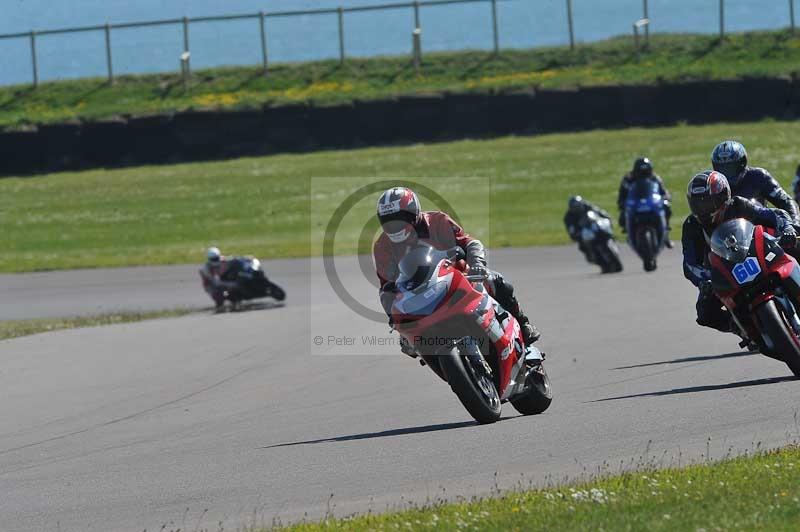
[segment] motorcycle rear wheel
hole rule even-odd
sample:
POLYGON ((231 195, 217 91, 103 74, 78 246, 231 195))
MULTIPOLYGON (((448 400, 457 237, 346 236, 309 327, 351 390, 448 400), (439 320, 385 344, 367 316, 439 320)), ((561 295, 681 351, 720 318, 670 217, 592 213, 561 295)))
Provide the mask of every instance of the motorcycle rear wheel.
POLYGON ((552 401, 552 391, 549 378, 542 364, 538 364, 538 367, 534 369, 528 376, 527 383, 530 388, 526 394, 518 398, 509 400, 513 406, 521 415, 533 415, 540 414, 548 409, 552 401))
POLYGON ((473 361, 474 355, 470 357, 461 354, 459 346, 454 346, 449 353, 439 355, 439 362, 446 376, 451 388, 465 408, 478 423, 485 424, 494 423, 501 417, 501 403, 498 392, 491 377, 483 368, 482 359, 473 361))
POLYGON ((768 301, 756 308, 756 314, 763 333, 769 337, 774 345, 775 354, 780 355, 782 359, 787 365, 794 375, 800 377, 800 340, 787 322, 785 317, 774 301, 768 301))

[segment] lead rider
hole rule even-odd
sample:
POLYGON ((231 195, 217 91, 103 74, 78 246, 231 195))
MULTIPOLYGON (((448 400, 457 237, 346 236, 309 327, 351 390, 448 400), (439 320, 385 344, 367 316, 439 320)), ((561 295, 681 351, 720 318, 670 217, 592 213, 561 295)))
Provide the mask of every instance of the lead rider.
MULTIPOLYGON (((381 285, 380 296, 382 305, 387 315, 391 315, 391 306, 395 296, 395 281, 399 274, 399 262, 420 240, 440 250, 447 250, 457 246, 464 251, 470 275, 485 275, 487 287, 497 302, 517 319, 526 345, 530 345, 539 339, 540 333, 521 309, 512 285, 499 273, 487 269, 485 249, 481 241, 470 236, 446 213, 438 211, 422 211, 417 195, 409 188, 395 187, 383 192, 377 204, 377 215, 383 231, 374 246, 373 253, 377 275, 381 285)), ((403 346, 403 352, 410 355, 412 351, 403 346)))

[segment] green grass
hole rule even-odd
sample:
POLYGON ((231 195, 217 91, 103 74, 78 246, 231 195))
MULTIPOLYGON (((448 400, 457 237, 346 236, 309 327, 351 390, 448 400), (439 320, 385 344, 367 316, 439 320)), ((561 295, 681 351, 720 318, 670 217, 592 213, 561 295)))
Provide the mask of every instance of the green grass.
MULTIPOLYGON (((357 187, 376 181, 401 182, 404 177, 431 186, 449 201, 467 229, 493 247, 562 244, 568 242, 562 223, 568 196, 578 193, 614 212, 619 179, 637 155, 647 154, 675 194, 675 227, 687 211, 683 195, 688 178, 709 165, 709 152, 719 140, 735 136, 748 146, 751 163, 769 168, 786 188, 800 158, 797 150, 800 122, 765 121, 756 123, 597 131, 501 139, 271 156, 216 162, 130 168, 0 179, 0 272, 94 267, 201 262, 206 245, 218 244, 227 252, 250 253, 266 258, 307 256, 321 253, 322 236, 331 212, 357 187)), ((375 236, 374 210, 377 191, 358 203, 343 224, 334 248, 338 254, 369 250, 369 237, 375 236), (367 235, 358 245, 362 228, 368 223, 367 235)), ((437 207, 429 198, 423 197, 423 209, 437 207)))
POLYGON ((627 473, 575 485, 512 493, 505 496, 455 504, 434 504, 427 507, 380 515, 370 515, 341 520, 329 519, 321 523, 292 526, 290 530, 309 532, 321 530, 513 530, 517 531, 546 530, 616 531, 627 530, 656 531, 749 530, 796 531, 800 522, 800 448, 791 447, 779 451, 679 469, 649 470, 627 473))
POLYGON ((360 99, 371 99, 403 94, 449 91, 501 90, 532 86, 551 87, 569 87, 580 85, 634 84, 707 79, 787 75, 800 71, 800 40, 786 31, 729 34, 722 43, 714 36, 661 34, 652 36, 650 50, 637 62, 630 36, 579 46, 574 52, 567 47, 554 47, 520 51, 504 50, 497 58, 488 52, 426 53, 420 75, 411 67, 409 57, 387 57, 368 59, 348 59, 343 66, 334 61, 274 65, 266 78, 256 67, 220 68, 195 72, 190 91, 184 92, 178 74, 139 75, 119 77, 112 88, 101 78, 44 83, 37 90, 29 86, 0 87, 0 127, 15 127, 27 124, 60 122, 72 119, 162 113, 183 109, 250 108, 267 104, 308 101, 324 104, 360 99))
POLYGON ((0 341, 30 335, 59 330, 138 322, 148 320, 182 316, 196 311, 196 310, 180 308, 168 310, 145 312, 118 312, 87 316, 4 321, 0 321, 0 341))

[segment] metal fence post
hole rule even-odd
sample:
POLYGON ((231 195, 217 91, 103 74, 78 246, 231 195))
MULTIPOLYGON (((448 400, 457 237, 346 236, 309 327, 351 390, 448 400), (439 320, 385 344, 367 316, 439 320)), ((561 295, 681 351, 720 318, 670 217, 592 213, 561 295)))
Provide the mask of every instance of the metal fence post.
POLYGON ((111 86, 114 82, 113 71, 112 57, 111 44, 111 28, 108 22, 105 25, 105 35, 106 55, 107 63, 108 81, 111 86))
POLYGON ((345 60, 344 30, 344 9, 340 6, 337 11, 338 19, 338 31, 339 41, 340 63, 343 64, 345 60))
POLYGON ((189 21, 188 17, 184 16, 183 19, 183 30, 184 50, 184 54, 189 54, 186 57, 186 64, 187 74, 190 75, 191 73, 190 55, 189 42, 189 21))
POLYGON ((421 32, 421 28, 415 28, 412 32, 412 43, 413 63, 416 73, 419 74, 421 65, 422 57, 421 32))
POLYGON ((33 81, 33 86, 38 88, 39 81, 37 60, 36 45, 36 32, 32 30, 30 33, 30 42, 32 63, 33 81))
POLYGON ((268 53, 266 36, 265 27, 265 15, 264 11, 259 12, 260 34, 262 50, 262 55, 263 69, 265 76, 268 72, 268 53))
POLYGON ((794 4, 794 0, 789 0, 790 23, 791 33, 794 34, 795 32, 795 21, 794 4))
MULTIPOLYGON (((649 20, 648 5, 648 0, 643 0, 643 19, 649 20)), ((645 46, 649 46, 649 24, 645 26, 645 46)))
POLYGON ((724 0, 719 0, 719 29, 720 39, 724 39, 724 0))
POLYGON ((415 0, 413 5, 414 13, 414 18, 415 28, 420 28, 420 9, 419 0, 415 0))
POLYGON ((492 18, 493 31, 493 35, 494 55, 499 55, 499 34, 498 30, 497 7, 497 0, 491 0, 492 18))
POLYGON ((567 10, 568 25, 570 45, 570 49, 574 51, 574 32, 573 25, 572 4, 572 0, 566 0, 567 10))

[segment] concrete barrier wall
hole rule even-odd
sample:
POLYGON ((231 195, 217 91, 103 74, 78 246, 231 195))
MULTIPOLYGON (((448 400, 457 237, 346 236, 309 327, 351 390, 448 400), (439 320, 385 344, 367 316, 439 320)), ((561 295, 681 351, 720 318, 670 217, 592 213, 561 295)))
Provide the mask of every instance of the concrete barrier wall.
POLYGON ((791 118, 800 115, 800 81, 787 78, 766 78, 636 86, 593 87, 567 90, 525 90, 514 92, 407 96, 377 101, 365 101, 325 107, 301 104, 242 111, 192 111, 169 115, 50 125, 27 130, 0 133, 0 175, 28 174, 73 169, 202 160, 275 153, 517 134, 530 134, 598 128, 665 125, 683 121, 691 123, 754 120, 766 117, 791 118))

